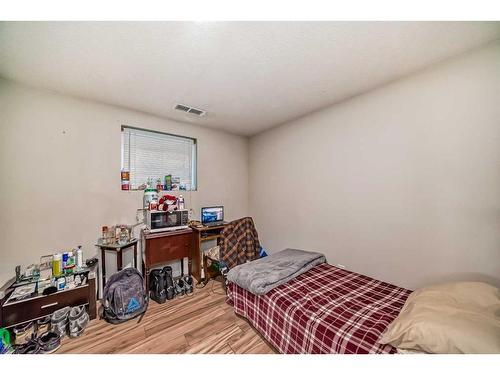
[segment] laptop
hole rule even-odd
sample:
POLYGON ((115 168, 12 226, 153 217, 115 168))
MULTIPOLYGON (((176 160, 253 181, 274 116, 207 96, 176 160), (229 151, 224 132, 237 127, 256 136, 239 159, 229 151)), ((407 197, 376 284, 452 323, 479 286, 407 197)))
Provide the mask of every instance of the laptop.
POLYGON ((218 226, 223 225, 228 223, 224 221, 224 206, 214 206, 212 207, 203 207, 201 210, 201 223, 205 226, 211 227, 214 226, 218 226))

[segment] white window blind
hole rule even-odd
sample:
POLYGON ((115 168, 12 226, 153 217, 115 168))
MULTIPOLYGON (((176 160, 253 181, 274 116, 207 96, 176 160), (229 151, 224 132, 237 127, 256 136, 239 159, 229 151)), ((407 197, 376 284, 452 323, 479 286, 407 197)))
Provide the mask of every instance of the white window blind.
POLYGON ((142 130, 124 126, 122 129, 122 171, 130 171, 130 189, 136 189, 150 178, 155 186, 158 178, 165 184, 165 175, 171 175, 173 179, 179 178, 181 186, 188 190, 196 190, 196 139, 166 134, 153 131, 142 130))

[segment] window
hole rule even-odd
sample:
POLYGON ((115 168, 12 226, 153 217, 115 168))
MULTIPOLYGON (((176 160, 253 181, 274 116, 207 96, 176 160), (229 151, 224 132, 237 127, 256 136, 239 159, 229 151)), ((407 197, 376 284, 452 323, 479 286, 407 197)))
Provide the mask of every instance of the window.
POLYGON ((166 185, 165 177, 171 174, 172 182, 172 190, 196 190, 196 139, 157 132, 122 126, 122 171, 128 171, 130 175, 130 189, 134 190, 146 183, 149 178, 155 187, 159 178, 162 185, 166 185))

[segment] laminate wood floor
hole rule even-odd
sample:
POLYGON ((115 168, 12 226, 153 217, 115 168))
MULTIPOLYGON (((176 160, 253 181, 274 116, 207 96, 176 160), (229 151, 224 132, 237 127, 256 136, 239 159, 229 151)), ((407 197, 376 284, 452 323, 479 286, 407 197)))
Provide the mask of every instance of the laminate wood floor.
POLYGON ((193 296, 172 300, 162 304, 150 301, 149 307, 141 322, 137 319, 117 325, 113 325, 98 319, 91 321, 82 336, 74 339, 64 338, 58 353, 111 354, 115 353, 128 354, 135 353, 139 354, 162 353, 233 353, 242 354, 247 353, 262 354, 275 352, 254 330, 246 321, 236 316, 231 306, 225 303, 225 295, 220 282, 212 281, 201 289, 195 289, 193 296))

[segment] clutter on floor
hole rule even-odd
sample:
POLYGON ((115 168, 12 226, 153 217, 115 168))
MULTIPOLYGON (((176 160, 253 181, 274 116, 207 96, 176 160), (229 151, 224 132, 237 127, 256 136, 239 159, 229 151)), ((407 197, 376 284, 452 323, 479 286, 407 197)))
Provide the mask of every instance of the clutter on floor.
POLYGON ((6 329, 0 329, 0 353, 5 354, 48 354, 56 352, 61 345, 62 338, 66 336, 70 338, 79 337, 84 331, 89 321, 89 316, 85 306, 76 306, 74 307, 65 307, 56 311, 52 314, 46 317, 33 321, 17 325, 10 331, 6 329))
POLYGON ((96 259, 84 262, 82 247, 78 246, 71 250, 41 257, 40 262, 26 267, 21 265, 15 266, 15 277, 9 282, 0 288, 0 328, 0 353, 51 353, 58 349, 62 337, 67 336, 73 338, 82 334, 91 317, 95 318, 96 304, 95 267, 97 263, 96 259))

